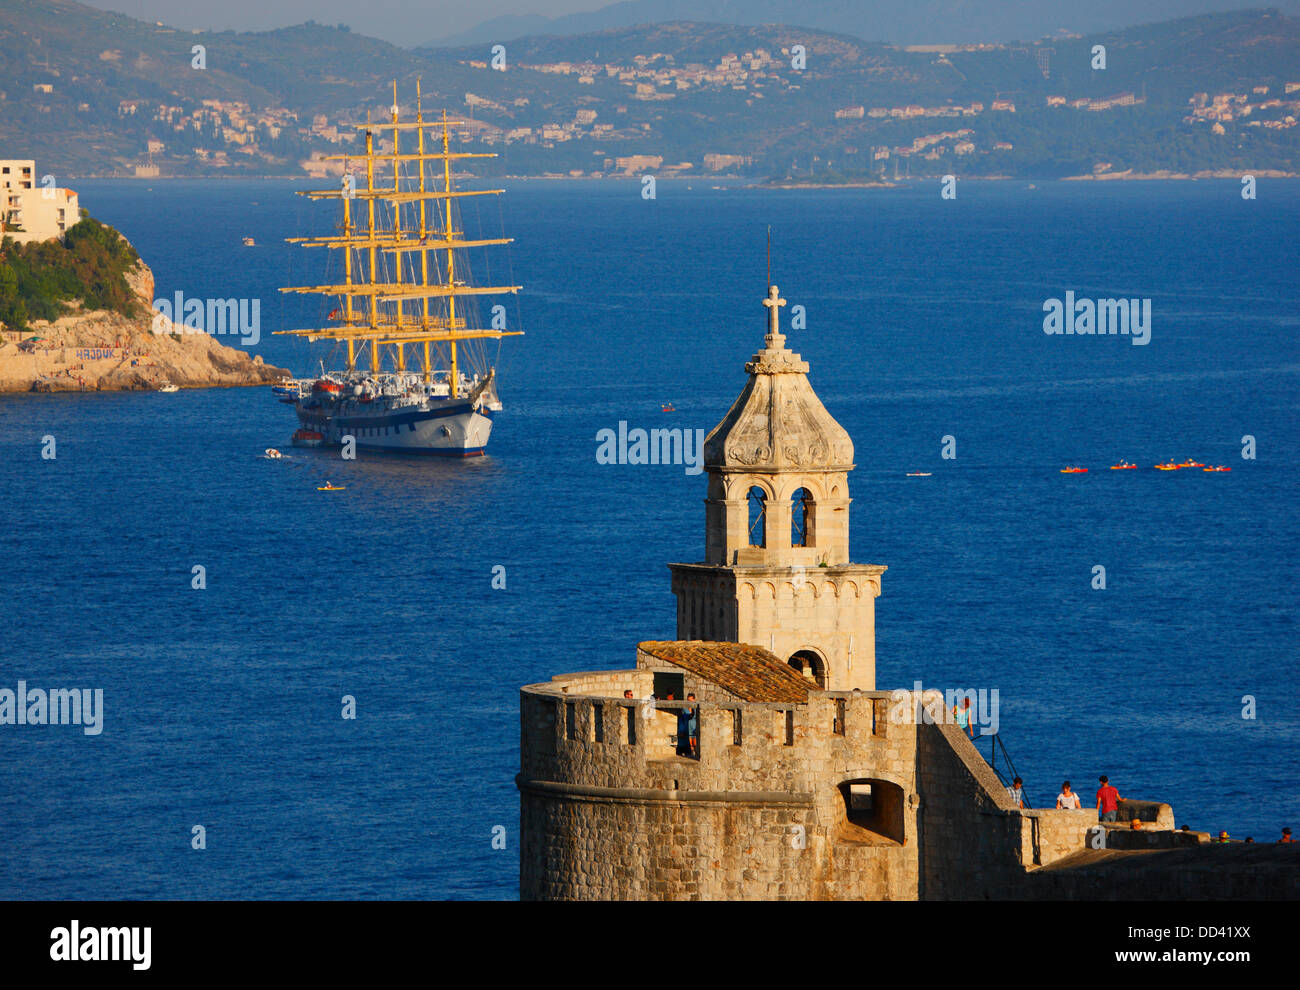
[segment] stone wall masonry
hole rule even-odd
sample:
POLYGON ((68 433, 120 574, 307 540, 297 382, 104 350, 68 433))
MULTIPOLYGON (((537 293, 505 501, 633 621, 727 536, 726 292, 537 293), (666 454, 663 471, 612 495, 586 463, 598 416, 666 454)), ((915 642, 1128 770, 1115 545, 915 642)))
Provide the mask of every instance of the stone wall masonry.
POLYGON ((1032 810, 1025 809, 1014 812, 1021 820, 1021 840, 1018 858, 1020 865, 1026 869, 1049 865, 1088 847, 1088 834, 1099 826, 1096 810, 1058 810, 1054 809, 1032 810))
POLYGON ((920 813, 920 898, 926 900, 989 899, 1014 876, 1023 876, 1024 841, 1022 815, 962 729, 948 723, 918 725, 917 776, 923 803, 920 813))
POLYGON ((669 716, 661 702, 649 720, 642 717, 646 705, 621 698, 629 671, 577 675, 526 687, 521 694, 521 896, 527 899, 667 899, 680 898, 915 899, 917 886, 915 727, 888 723, 888 693, 815 694, 806 705, 700 700, 700 760, 667 755, 645 728, 669 716), (851 823, 841 785, 851 780, 870 781, 894 798, 894 837, 851 823), (740 715, 740 743, 736 742, 736 714, 740 715))
POLYGON ((675 726, 675 711, 687 703, 658 701, 649 713, 643 700, 652 682, 652 670, 577 675, 526 687, 521 694, 521 728, 524 745, 524 769, 529 776, 611 786, 643 786, 645 779, 690 779, 697 788, 727 790, 769 779, 787 782, 779 790, 809 789, 814 774, 832 767, 847 770, 856 764, 883 770, 896 784, 911 783, 915 738, 912 726, 890 724, 889 694, 885 692, 815 693, 805 705, 744 702, 728 697, 715 686, 683 671, 686 690, 695 692, 700 713, 700 761, 675 758, 671 766, 663 766, 646 752, 652 726, 675 726), (632 686, 636 700, 623 699, 622 689, 632 686), (740 713, 740 745, 735 744, 736 714, 740 713), (835 731, 843 701, 843 734, 835 731))
POLYGON ((1096 810, 1016 809, 996 775, 957 725, 898 720, 916 704, 899 702, 894 692, 812 692, 805 704, 747 703, 683 670, 684 689, 698 694, 700 759, 675 756, 672 748, 677 703, 646 704, 655 671, 648 669, 569 674, 521 691, 521 896, 525 899, 895 899, 1144 898, 1158 879, 1161 897, 1296 896, 1295 874, 1275 877, 1259 855, 1232 862, 1169 830, 1173 812, 1162 802, 1126 801, 1124 811, 1156 827, 1130 836, 1119 825, 1105 830, 1120 848, 1090 849, 1089 833, 1098 827, 1096 810), (870 785, 875 814, 851 805, 850 781, 870 785), (1160 860, 1159 875, 1146 872, 1144 856, 1160 860), (638 700, 621 697, 631 687, 638 700))
POLYGON ((798 650, 812 650, 826 665, 827 686, 836 690, 875 688, 875 597, 880 594, 883 566, 842 564, 826 567, 808 566, 795 583, 789 567, 725 567, 695 564, 670 564, 673 592, 677 600, 677 639, 717 639, 755 644, 786 658, 798 650))
POLYGON ((1175 901, 1300 900, 1300 843, 1282 844, 1207 843, 1184 845, 1157 851, 1090 850, 1078 853, 1028 876, 1000 893, 1005 899, 1052 900, 1147 901, 1156 898, 1175 901))

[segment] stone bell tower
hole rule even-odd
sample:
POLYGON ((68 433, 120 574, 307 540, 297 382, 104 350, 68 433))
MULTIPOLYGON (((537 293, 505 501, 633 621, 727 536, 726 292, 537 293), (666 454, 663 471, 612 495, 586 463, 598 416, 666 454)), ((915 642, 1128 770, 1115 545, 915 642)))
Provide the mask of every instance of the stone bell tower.
POLYGON ((817 398, 807 378, 808 364, 788 348, 780 331, 779 308, 785 304, 774 285, 762 303, 769 310, 765 346, 745 365, 750 380, 727 414, 706 438, 703 462, 709 478, 705 517, 705 563, 669 565, 677 604, 677 640, 737 641, 766 648, 788 662, 818 686, 828 690, 875 689, 874 599, 880 594, 884 566, 850 564, 848 472, 853 469, 853 441, 817 398))

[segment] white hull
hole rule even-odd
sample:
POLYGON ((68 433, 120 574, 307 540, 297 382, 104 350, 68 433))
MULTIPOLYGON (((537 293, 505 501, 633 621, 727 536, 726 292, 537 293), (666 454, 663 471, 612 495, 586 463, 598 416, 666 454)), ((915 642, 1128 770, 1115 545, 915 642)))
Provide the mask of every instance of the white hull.
POLYGON ((491 411, 462 399, 453 400, 441 399, 393 410, 377 410, 373 413, 298 407, 299 418, 303 428, 321 433, 327 445, 342 445, 348 436, 353 437, 357 449, 464 457, 482 455, 489 440, 493 422, 491 411))

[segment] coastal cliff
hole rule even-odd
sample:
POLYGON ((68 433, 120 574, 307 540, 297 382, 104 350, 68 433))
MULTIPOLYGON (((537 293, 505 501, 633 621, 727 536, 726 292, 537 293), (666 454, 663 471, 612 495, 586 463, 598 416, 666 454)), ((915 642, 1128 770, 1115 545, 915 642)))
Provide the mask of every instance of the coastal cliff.
POLYGON ((0 294, 9 305, 0 311, 0 392, 156 389, 166 381, 181 387, 238 386, 268 384, 290 375, 290 371, 263 363, 262 358, 222 343, 211 334, 190 330, 153 310, 154 280, 152 272, 122 237, 119 245, 130 253, 108 277, 116 283, 116 294, 102 292, 101 270, 72 283, 52 277, 69 273, 69 265, 56 271, 58 251, 91 253, 69 243, 73 232, 89 224, 120 238, 115 231, 87 219, 71 228, 65 242, 53 241, 41 245, 44 255, 21 254, 9 241, 0 255, 0 294), (47 290, 41 319, 30 319, 21 294, 57 283, 57 290, 47 290))

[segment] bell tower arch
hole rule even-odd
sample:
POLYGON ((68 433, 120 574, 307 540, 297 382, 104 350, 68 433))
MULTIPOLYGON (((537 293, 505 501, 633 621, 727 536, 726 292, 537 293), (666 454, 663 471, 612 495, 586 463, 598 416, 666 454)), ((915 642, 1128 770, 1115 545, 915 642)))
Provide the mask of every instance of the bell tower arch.
POLYGON ((735 403, 705 441, 704 466, 709 479, 705 507, 705 561, 697 564, 670 564, 673 592, 677 599, 677 639, 738 641, 770 649, 828 690, 875 689, 874 607, 885 566, 850 563, 848 472, 853 469, 853 441, 820 402, 807 378, 809 365, 788 348, 780 331, 779 310, 785 303, 773 285, 762 302, 769 312, 765 346, 744 366, 750 378, 735 403))

